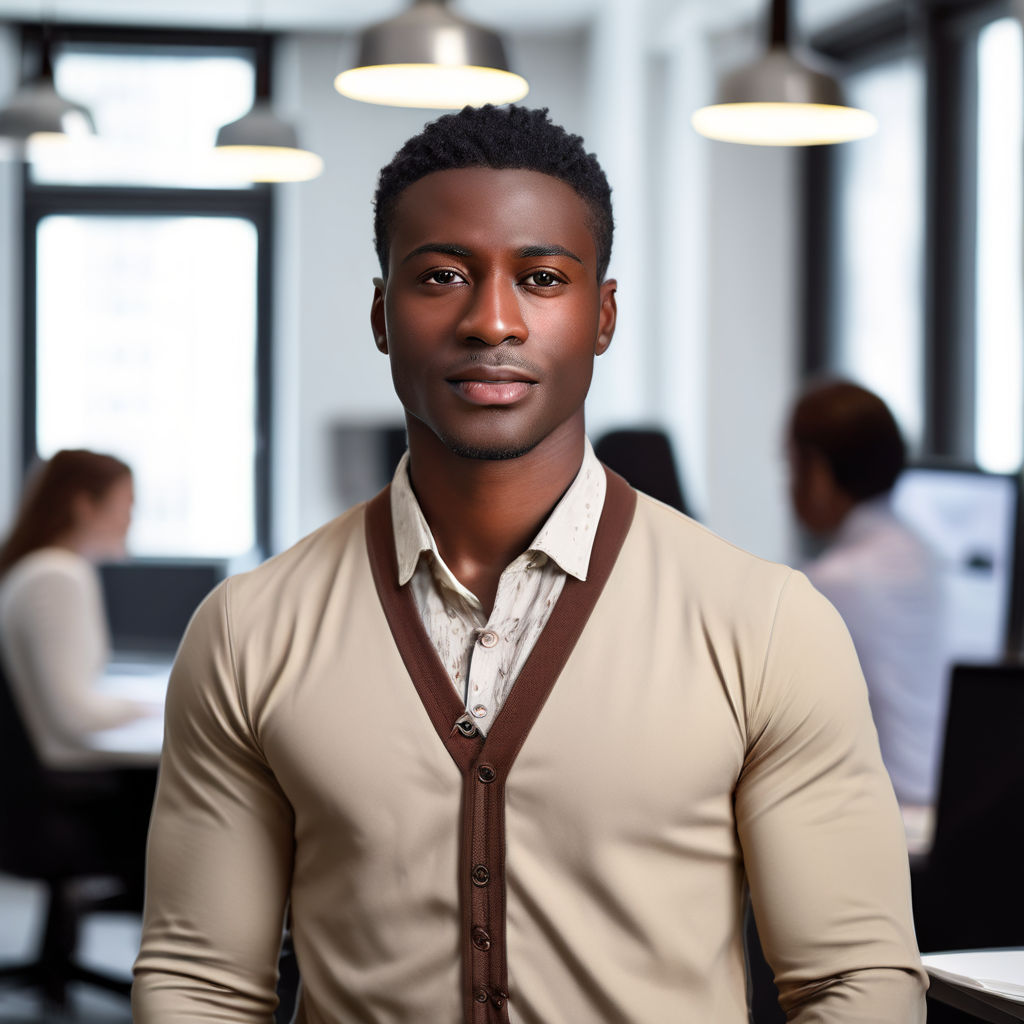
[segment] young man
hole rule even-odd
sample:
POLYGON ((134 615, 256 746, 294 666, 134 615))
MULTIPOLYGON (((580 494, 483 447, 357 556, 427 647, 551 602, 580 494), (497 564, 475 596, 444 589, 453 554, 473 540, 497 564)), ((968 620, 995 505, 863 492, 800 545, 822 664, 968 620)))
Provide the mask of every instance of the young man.
POLYGON ((739 1023, 747 1019, 741 926, 747 882, 784 1003, 794 1021, 922 1022, 924 983, 910 921, 906 858, 896 805, 882 765, 856 660, 841 621, 798 573, 754 559, 604 472, 585 439, 583 407, 595 358, 609 346, 615 324, 615 282, 605 279, 613 230, 608 186, 595 159, 541 111, 484 108, 442 118, 406 144, 380 176, 375 224, 383 277, 376 281, 370 321, 407 414, 409 450, 387 492, 342 516, 268 564, 217 589, 198 613, 181 648, 168 699, 167 741, 150 845, 148 905, 134 1001, 138 1024, 270 1021, 282 920, 287 904, 303 983, 297 1020, 311 1024, 484 1024, 739 1023))

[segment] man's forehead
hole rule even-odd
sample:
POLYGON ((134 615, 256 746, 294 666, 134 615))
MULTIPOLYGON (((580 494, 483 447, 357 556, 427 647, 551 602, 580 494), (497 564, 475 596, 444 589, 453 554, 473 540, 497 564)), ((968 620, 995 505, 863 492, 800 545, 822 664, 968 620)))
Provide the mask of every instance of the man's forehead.
POLYGON ((589 211, 585 202, 569 184, 552 175, 530 169, 497 169, 486 166, 435 171, 411 184, 398 196, 392 226, 393 238, 413 239, 424 232, 432 236, 442 229, 487 233, 499 233, 513 244, 529 244, 537 239, 525 237, 524 232, 533 233, 543 226, 548 242, 560 242, 555 234, 591 234, 589 211))

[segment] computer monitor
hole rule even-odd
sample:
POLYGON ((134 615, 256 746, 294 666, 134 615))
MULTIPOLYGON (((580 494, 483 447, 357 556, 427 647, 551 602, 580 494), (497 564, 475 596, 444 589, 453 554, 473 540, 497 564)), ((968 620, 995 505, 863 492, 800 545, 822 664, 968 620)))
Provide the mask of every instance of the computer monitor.
POLYGON ((1020 484, 1017 476, 988 473, 972 467, 941 465, 917 465, 906 468, 893 491, 894 511, 922 536, 943 559, 947 589, 951 653, 953 661, 998 661, 1018 647, 1017 572, 1020 501, 1020 484))

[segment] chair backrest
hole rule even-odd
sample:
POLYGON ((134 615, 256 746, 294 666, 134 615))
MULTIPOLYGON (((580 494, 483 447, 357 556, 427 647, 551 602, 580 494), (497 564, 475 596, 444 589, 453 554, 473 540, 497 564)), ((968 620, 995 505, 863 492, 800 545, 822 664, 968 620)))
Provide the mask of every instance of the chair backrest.
MULTIPOLYGON (((33 811, 46 787, 46 773, 37 755, 16 702, 5 669, 0 661, 0 821, 5 825, 33 811)), ((0 843, 4 830, 0 827, 0 843)))
POLYGON ((667 434, 659 428, 615 429, 603 435, 594 446, 597 457, 611 469, 622 476, 635 488, 683 512, 688 513, 670 441, 667 434))
POLYGON ((957 665, 953 671, 934 838, 926 875, 929 909, 925 925, 935 936, 922 937, 922 948, 973 948, 985 946, 1024 945, 1024 880, 1020 877, 1024 854, 1024 664, 1018 665, 957 665))

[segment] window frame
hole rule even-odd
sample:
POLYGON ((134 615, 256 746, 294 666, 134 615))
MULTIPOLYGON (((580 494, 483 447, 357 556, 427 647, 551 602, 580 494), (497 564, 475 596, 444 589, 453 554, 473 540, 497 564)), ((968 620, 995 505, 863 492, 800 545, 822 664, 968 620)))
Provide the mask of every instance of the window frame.
MULTIPOLYGON (((39 457, 37 442, 37 229, 42 218, 59 215, 236 217, 250 221, 257 231, 255 410, 254 504, 255 558, 267 557, 271 543, 271 494, 272 366, 274 189, 272 185, 258 184, 243 188, 134 187, 99 185, 42 184, 32 181, 30 165, 23 164, 22 199, 22 382, 21 449, 25 474, 39 457)), ((64 24, 47 29, 55 49, 63 43, 117 44, 130 53, 131 47, 189 49, 199 52, 226 48, 251 53, 254 65, 257 96, 270 97, 272 37, 266 34, 129 28, 64 24)), ((208 564, 218 560, 183 557, 135 558, 129 562, 158 571, 162 566, 208 564)), ((42 45, 42 29, 36 25, 21 25, 22 53, 30 55, 42 45)))

